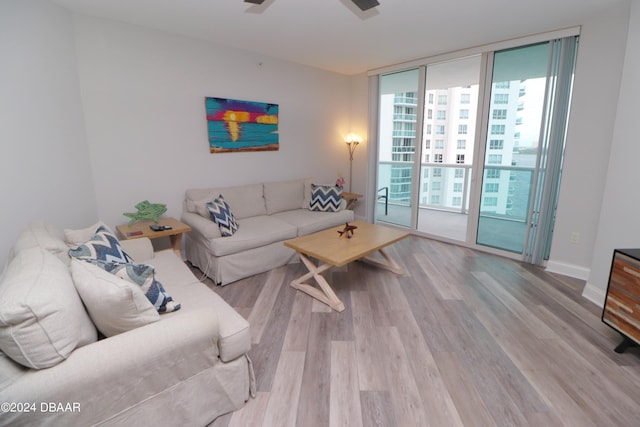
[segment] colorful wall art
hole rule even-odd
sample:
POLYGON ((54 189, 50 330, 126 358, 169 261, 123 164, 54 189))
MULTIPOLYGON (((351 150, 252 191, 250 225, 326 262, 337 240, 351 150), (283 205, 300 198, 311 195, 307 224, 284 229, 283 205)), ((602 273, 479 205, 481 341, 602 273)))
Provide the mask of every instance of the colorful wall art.
POLYGON ((209 143, 211 153, 254 151, 275 151, 279 149, 278 130, 278 113, 279 109, 277 104, 263 103, 222 98, 206 97, 205 101, 209 143))

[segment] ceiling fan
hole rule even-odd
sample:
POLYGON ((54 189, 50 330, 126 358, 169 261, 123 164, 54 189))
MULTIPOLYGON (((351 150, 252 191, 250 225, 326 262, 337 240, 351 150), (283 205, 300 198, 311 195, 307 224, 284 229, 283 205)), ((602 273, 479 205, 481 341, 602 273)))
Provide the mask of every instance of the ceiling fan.
MULTIPOLYGON (((358 6, 362 11, 365 11, 377 6, 380 4, 377 0, 351 0, 354 4, 358 6)), ((255 4, 259 5, 263 3, 265 0, 244 0, 244 2, 249 3, 255 4)))

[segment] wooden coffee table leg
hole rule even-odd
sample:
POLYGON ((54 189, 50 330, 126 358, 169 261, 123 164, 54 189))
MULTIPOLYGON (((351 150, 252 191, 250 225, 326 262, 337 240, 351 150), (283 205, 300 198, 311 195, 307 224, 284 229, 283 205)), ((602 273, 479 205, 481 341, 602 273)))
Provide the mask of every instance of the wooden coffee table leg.
POLYGON ((338 298, 333 290, 321 273, 333 267, 327 263, 316 266, 308 257, 301 253, 299 253, 300 258, 310 272, 292 281, 290 285, 295 288, 306 293, 316 299, 326 304, 336 311, 341 312, 345 309, 343 302, 338 298), (320 289, 306 283, 303 283, 313 277, 320 288, 320 289))
POLYGON ((398 264, 388 255, 384 249, 379 249, 378 251, 382 256, 386 262, 381 261, 367 256, 361 259, 361 260, 369 263, 381 268, 386 269, 400 275, 405 275, 405 270, 398 264))

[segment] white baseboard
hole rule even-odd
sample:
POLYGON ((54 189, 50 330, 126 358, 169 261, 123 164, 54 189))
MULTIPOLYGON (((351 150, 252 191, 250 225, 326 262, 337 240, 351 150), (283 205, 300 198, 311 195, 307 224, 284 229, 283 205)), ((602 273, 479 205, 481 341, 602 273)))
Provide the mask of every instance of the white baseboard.
POLYGON ((549 260, 547 264, 546 269, 547 271, 587 281, 583 290, 582 295, 584 298, 592 302, 602 308, 606 297, 606 291, 588 282, 590 274, 590 269, 583 267, 571 264, 553 261, 549 260))
POLYGON ((574 278, 582 280, 588 280, 590 273, 590 269, 581 266, 549 260, 546 266, 546 270, 550 272, 560 274, 574 278))
POLYGON ((587 282, 584 288, 582 295, 583 297, 597 305, 602 308, 604 306, 604 302, 606 297, 606 290, 604 290, 587 282))

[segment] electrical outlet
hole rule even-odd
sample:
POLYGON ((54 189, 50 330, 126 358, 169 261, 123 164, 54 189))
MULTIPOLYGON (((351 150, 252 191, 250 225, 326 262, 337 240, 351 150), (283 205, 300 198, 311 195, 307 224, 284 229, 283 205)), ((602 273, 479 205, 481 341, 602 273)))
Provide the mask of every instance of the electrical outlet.
POLYGON ((579 232, 572 232, 570 236, 570 242, 574 244, 579 244, 581 239, 581 236, 579 232))

